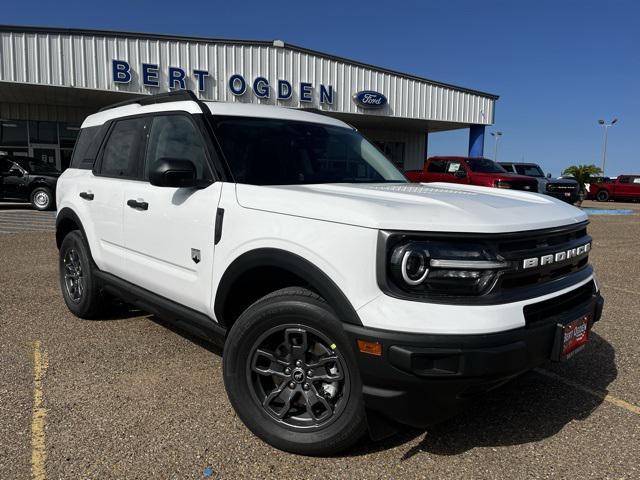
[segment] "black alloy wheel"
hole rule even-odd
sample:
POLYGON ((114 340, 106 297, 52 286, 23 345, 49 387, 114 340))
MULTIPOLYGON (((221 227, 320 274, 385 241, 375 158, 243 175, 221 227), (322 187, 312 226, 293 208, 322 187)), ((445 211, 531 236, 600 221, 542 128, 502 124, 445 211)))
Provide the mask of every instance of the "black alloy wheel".
POLYGON ((85 281, 83 275, 82 263, 79 255, 76 249, 72 248, 66 251, 63 258, 64 272, 64 285, 68 296, 71 301, 77 304, 82 300, 82 296, 85 290, 85 281))
POLYGON ((76 230, 67 234, 61 243, 59 255, 59 281, 65 303, 70 311, 75 315, 81 318, 91 319, 103 316, 107 311, 108 306, 102 293, 100 284, 94 273, 94 265, 91 259, 89 249, 81 232, 76 230))
POLYGON ((322 333, 309 327, 292 324, 273 328, 263 334, 255 343, 252 349, 252 355, 248 358, 247 373, 253 396, 260 406, 277 421, 288 428, 310 430, 323 427, 339 416, 348 400, 349 392, 348 372, 339 354, 332 347, 336 345, 322 333))

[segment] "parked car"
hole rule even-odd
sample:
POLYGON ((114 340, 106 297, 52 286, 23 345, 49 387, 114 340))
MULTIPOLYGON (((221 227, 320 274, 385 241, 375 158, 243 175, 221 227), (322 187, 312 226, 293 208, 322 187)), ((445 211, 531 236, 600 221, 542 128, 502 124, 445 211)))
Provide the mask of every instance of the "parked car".
POLYGON ((640 199, 640 175, 619 175, 614 181, 602 183, 592 184, 590 186, 589 193, 597 200, 603 202, 611 200, 636 200, 640 199))
MULTIPOLYGON (((429 186, 411 184, 381 152, 345 122, 308 111, 262 105, 200 101, 189 91, 135 99, 92 115, 83 122, 70 167, 61 175, 58 186, 56 229, 62 296, 71 313, 83 318, 101 318, 109 308, 109 293, 223 346, 223 378, 230 402, 241 420, 261 439, 279 448, 300 454, 327 455, 350 447, 369 431, 374 437, 388 433, 398 423, 423 427, 451 415, 476 396, 548 361, 564 359, 582 349, 604 306, 589 260, 591 244, 586 213, 550 198, 505 190, 491 191, 466 185, 429 186)), ((496 173, 504 181, 520 181, 520 177, 496 173)))
POLYGON ((422 170, 404 172, 406 177, 413 182, 442 182, 466 184, 507 189, 523 190, 537 193, 538 187, 536 179, 526 176, 510 173, 494 161, 489 159, 478 157, 454 157, 434 156, 426 160, 422 170))
MULTIPOLYGON (((609 177, 596 176, 592 176, 585 182, 584 186, 586 191, 586 198, 590 200, 595 200, 595 194, 598 189, 595 184, 606 183, 611 183, 613 180, 609 177)), ((572 176, 570 177, 561 177, 564 178, 573 178, 572 176)))
POLYGON ((499 162, 499 164, 509 172, 536 178, 538 186, 538 193, 546 194, 572 204, 578 200, 579 188, 578 182, 574 179, 552 179, 551 173, 546 176, 542 169, 538 164, 532 163, 508 162, 499 162))
POLYGON ((55 199, 56 185, 60 172, 50 165, 31 157, 7 155, 1 155, 0 160, 0 200, 11 201, 30 202, 35 210, 48 210, 55 207, 55 199))

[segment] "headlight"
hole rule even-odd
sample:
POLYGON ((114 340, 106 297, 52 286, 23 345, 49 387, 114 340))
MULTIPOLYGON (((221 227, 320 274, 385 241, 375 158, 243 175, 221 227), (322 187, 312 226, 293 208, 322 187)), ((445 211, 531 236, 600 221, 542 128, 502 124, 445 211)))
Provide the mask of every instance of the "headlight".
POLYGON ((556 189, 556 185, 554 184, 549 183, 548 185, 547 183, 546 190, 549 191, 555 191, 556 189))
POLYGON ((400 242, 390 247, 388 255, 388 270, 391 284, 404 292, 420 296, 439 295, 479 295, 491 288, 495 282, 500 271, 508 267, 509 263, 494 255, 482 244, 455 242, 446 242, 435 240, 409 240, 400 242))
POLYGON ((497 188, 510 189, 512 188, 512 184, 510 182, 502 180, 497 180, 494 185, 497 188))

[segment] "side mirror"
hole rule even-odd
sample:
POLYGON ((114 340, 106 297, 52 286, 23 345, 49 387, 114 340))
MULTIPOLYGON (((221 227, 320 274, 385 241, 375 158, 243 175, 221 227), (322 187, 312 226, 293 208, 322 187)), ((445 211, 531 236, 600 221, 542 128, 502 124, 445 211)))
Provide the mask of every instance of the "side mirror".
POLYGON ((552 174, 551 173, 547 173, 546 177, 547 179, 551 179, 552 178, 552 174))
POLYGON ((462 169, 457 170, 454 174, 455 177, 459 178, 463 178, 467 176, 466 172, 465 170, 461 168, 462 169))
POLYGON ((197 183, 196 178, 196 169, 192 161, 184 159, 166 158, 162 158, 152 165, 149 174, 150 183, 155 186, 180 188, 191 187, 195 187, 197 183))

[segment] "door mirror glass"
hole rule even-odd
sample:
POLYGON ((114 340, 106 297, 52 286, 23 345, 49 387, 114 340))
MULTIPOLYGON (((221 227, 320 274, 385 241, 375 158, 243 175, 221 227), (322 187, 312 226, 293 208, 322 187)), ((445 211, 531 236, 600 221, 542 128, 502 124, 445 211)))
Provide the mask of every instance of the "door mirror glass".
POLYGON ((551 173, 547 173, 546 177, 548 178, 546 179, 551 179, 552 177, 551 173))
POLYGON ((152 185, 162 187, 171 187, 178 188, 193 187, 197 186, 197 172, 194 163, 190 160, 185 159, 165 158, 160 159, 153 164, 149 172, 149 180, 152 185))

